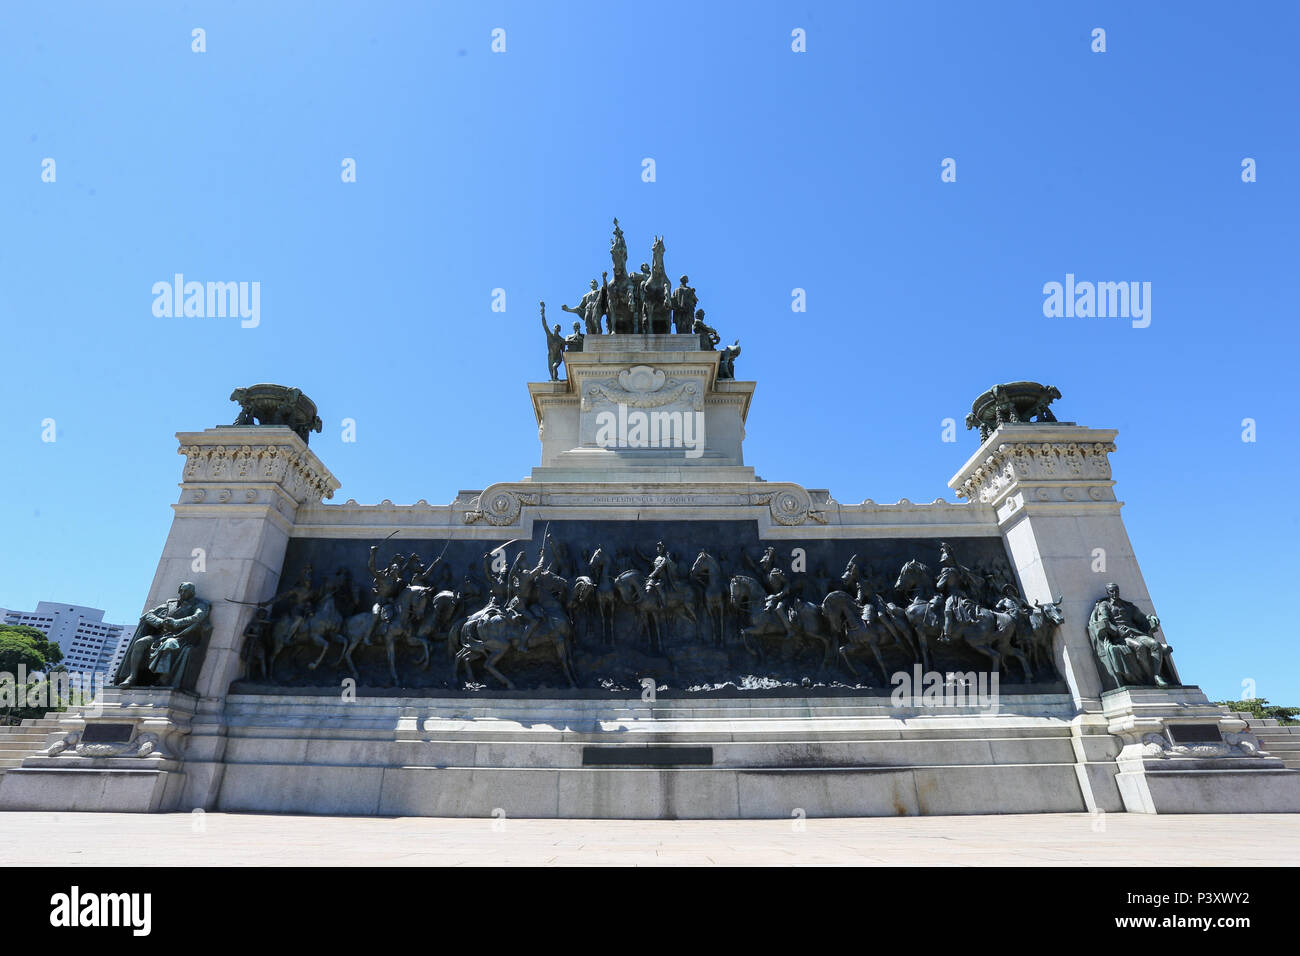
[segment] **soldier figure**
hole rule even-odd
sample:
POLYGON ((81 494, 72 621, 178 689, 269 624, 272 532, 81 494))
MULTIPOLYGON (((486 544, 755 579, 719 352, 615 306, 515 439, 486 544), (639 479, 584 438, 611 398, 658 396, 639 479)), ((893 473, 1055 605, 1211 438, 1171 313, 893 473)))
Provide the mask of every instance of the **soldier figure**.
POLYGON ((582 333, 580 323, 575 321, 573 324, 573 333, 565 338, 564 348, 566 352, 579 352, 583 351, 584 341, 584 334, 582 333))
POLYGON ((349 617, 357 610, 358 601, 351 570, 346 568, 339 568, 329 589, 334 595, 335 609, 345 618, 349 617))
POLYGON ((646 578, 645 589, 647 595, 652 597, 659 608, 665 608, 667 603, 664 593, 665 588, 676 589, 678 585, 676 578, 676 567, 663 542, 656 542, 656 554, 654 558, 652 567, 646 578))
POLYGON ((396 611, 396 601, 406 585, 406 581, 403 577, 403 555, 395 554, 387 567, 381 571, 376 565, 376 556, 379 549, 378 544, 370 547, 367 568, 373 580, 372 588, 377 599, 372 606, 372 619, 363 641, 364 645, 370 645, 375 635, 389 626, 393 622, 396 611))
POLYGON ((282 601, 288 601, 288 614, 292 617, 293 623, 288 635, 290 639, 312 614, 317 595, 313 587, 312 579, 313 569, 309 563, 301 570, 296 584, 273 597, 268 603, 271 607, 282 601))
POLYGON ((510 589, 511 595, 506 608, 508 616, 524 618, 527 622, 520 640, 519 650, 523 652, 527 650, 528 640, 544 618, 542 609, 537 602, 536 577, 544 570, 545 554, 545 543, 542 544, 536 568, 528 569, 523 567, 523 551, 519 553, 510 573, 510 589))
POLYGON ((601 334, 601 318, 607 311, 604 294, 594 277, 590 282, 590 291, 584 295, 578 307, 574 309, 562 304, 562 310, 582 316, 585 321, 587 334, 601 334))
POLYGON ((623 233, 618 223, 618 219, 614 217, 614 237, 611 241, 610 252, 616 281, 625 276, 626 272, 627 249, 623 233))
POLYGON ((720 337, 716 330, 704 323, 705 312, 701 309, 696 312, 694 321, 691 328, 692 333, 699 335, 701 350, 715 350, 720 341, 720 337))
POLYGON ((640 272, 629 276, 630 283, 629 298, 636 324, 635 331, 639 333, 650 331, 644 314, 645 302, 644 287, 651 277, 651 268, 649 263, 643 262, 640 267, 640 272))
POLYGON ((735 376, 734 367, 734 362, 741 352, 738 338, 734 344, 723 348, 719 363, 717 378, 721 380, 734 380, 735 376))
POLYGON ((421 569, 416 570, 410 575, 409 582, 410 586, 426 588, 434 586, 433 581, 433 574, 440 568, 443 558, 440 556, 434 558, 429 564, 421 569))
POLYGON ((677 289, 672 293, 671 302, 674 325, 677 334, 689 334, 692 330, 693 321, 696 307, 698 300, 694 289, 688 285, 689 279, 687 275, 682 275, 677 289))
POLYGON ((944 603, 944 624, 939 638, 943 643, 951 640, 954 622, 963 623, 973 623, 978 610, 977 604, 970 596, 973 574, 956 562, 949 545, 945 542, 940 545, 940 573, 936 585, 937 594, 946 596, 944 603))
POLYGON ((488 583, 490 594, 488 607, 496 607, 500 609, 507 604, 509 590, 509 570, 497 572, 492 568, 497 552, 486 552, 482 557, 483 573, 488 583))
POLYGON ((886 601, 873 590, 867 575, 859 566, 856 553, 850 559, 840 580, 845 587, 855 588, 854 598, 857 604, 862 607, 862 619, 868 626, 879 624, 885 628, 901 646, 906 646, 910 643, 904 631, 908 627, 905 612, 895 604, 886 601))
POLYGON ((797 586, 780 568, 776 562, 776 549, 769 545, 758 565, 765 576, 764 582, 769 593, 765 603, 765 610, 774 611, 785 629, 787 638, 793 641, 796 637, 794 626, 797 622, 797 586))

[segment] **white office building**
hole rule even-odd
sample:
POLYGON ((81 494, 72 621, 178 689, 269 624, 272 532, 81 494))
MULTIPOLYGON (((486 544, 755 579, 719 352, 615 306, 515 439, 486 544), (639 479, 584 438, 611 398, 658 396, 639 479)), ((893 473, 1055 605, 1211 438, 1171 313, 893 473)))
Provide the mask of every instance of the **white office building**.
POLYGON ((103 622, 104 610, 82 606, 40 601, 33 612, 0 609, 0 622, 10 625, 24 625, 40 629, 50 641, 57 642, 64 655, 62 665, 71 673, 102 673, 111 677, 129 647, 136 625, 111 624, 103 622))

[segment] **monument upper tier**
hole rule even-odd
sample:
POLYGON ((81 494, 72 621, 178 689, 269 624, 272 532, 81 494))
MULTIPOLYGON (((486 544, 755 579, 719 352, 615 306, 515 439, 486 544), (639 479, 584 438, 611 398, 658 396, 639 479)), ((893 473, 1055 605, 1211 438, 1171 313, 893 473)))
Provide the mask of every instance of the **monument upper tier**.
POLYGON ((542 445, 542 461, 532 472, 532 481, 660 483, 694 481, 755 482, 754 468, 744 465, 742 446, 747 415, 756 383, 725 377, 726 354, 703 346, 699 335, 641 334, 586 335, 583 349, 564 353, 565 379, 528 384, 542 445))
POLYGON ((756 476, 743 462, 744 426, 755 383, 735 381, 734 364, 740 353, 739 341, 718 350, 722 337, 707 324, 688 276, 682 274, 675 289, 664 264, 666 248, 662 236, 653 237, 649 261, 629 273, 625 237, 615 218, 609 267, 594 279, 576 307, 563 304, 562 309, 579 317, 568 336, 547 323, 545 302, 541 303, 541 323, 546 336, 550 382, 531 383, 529 389, 542 443, 542 463, 531 472, 533 481, 658 483, 692 481, 753 482, 756 476))

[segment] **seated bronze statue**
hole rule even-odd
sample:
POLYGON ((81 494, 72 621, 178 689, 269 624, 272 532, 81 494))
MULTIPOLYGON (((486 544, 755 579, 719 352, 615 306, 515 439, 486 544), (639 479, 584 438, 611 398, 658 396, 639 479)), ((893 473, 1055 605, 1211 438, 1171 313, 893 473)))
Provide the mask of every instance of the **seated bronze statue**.
POLYGON ((211 632, 210 603, 196 597, 194 584, 186 582, 178 587, 178 597, 148 611, 141 618, 129 649, 113 678, 113 685, 124 687, 163 687, 188 690, 196 684, 203 649, 211 632))
POLYGON ((1117 686, 1177 686, 1179 682, 1174 674, 1171 659, 1172 648, 1154 636, 1161 625, 1157 617, 1144 614, 1132 603, 1121 599, 1118 585, 1111 583, 1106 586, 1107 596, 1096 603, 1089 620, 1088 633, 1103 671, 1117 686))

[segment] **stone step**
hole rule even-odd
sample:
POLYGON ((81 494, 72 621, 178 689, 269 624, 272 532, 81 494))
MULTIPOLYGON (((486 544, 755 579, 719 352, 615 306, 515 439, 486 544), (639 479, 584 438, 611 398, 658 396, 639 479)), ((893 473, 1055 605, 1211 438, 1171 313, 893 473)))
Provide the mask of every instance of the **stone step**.
POLYGON ((468 728, 456 733, 430 735, 415 739, 307 739, 292 730, 251 735, 235 732, 228 738, 225 760, 229 763, 289 764, 297 761, 326 767, 527 768, 581 768, 599 760, 602 764, 645 765, 651 748, 657 765, 703 762, 715 768, 810 768, 1070 764, 1075 758, 1069 731, 1046 734, 1002 734, 971 738, 953 734, 874 737, 861 733, 803 731, 801 735, 737 735, 690 733, 566 733, 559 735, 478 731, 468 728), (686 751, 679 762, 672 750, 686 751))
POLYGON ((227 765, 216 809, 225 812, 253 811, 287 813, 367 814, 402 816, 501 817, 604 819, 706 819, 773 818, 788 820, 826 816, 893 816, 927 814, 1085 812, 1074 763, 1036 765, 819 769, 659 768, 633 769, 608 768, 322 767, 245 764, 227 765))
POLYGON ((39 749, 44 749, 49 738, 45 735, 39 735, 27 740, 16 740, 0 739, 0 753, 11 752, 28 752, 39 749))

